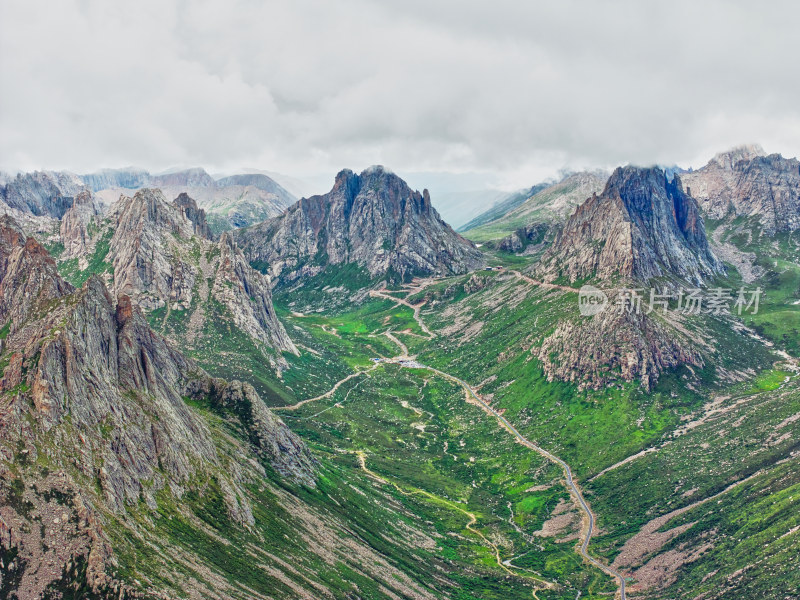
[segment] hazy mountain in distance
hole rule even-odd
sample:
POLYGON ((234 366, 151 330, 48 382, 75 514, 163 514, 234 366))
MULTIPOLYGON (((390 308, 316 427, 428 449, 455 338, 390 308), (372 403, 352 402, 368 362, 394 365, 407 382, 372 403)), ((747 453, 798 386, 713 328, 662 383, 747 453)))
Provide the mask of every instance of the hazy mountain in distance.
POLYGON ((471 222, 469 229, 465 226, 461 229, 465 236, 477 242, 501 239, 514 233, 520 229, 539 223, 554 225, 564 223, 576 207, 594 193, 601 191, 608 177, 606 171, 584 171, 569 174, 559 181, 551 184, 536 185, 530 188, 528 197, 512 196, 500 205, 491 209, 471 222), (507 212, 501 211, 507 207, 507 212))
POLYGON ((151 174, 142 169, 129 168, 125 169, 107 169, 81 176, 82 181, 91 188, 106 206, 110 206, 121 196, 142 188, 159 188, 168 198, 173 199, 184 193, 190 195, 207 214, 210 228, 216 233, 252 224, 277 215, 296 200, 295 196, 263 172, 226 175, 216 179, 201 168, 180 169, 151 174))

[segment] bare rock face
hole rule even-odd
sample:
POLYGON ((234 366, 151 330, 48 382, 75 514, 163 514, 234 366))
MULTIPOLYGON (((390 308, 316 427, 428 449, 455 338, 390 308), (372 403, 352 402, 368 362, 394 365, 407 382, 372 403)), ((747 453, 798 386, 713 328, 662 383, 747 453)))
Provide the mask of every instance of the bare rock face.
POLYGON ((204 210, 199 209, 195 201, 184 192, 178 195, 178 197, 174 200, 174 204, 193 225, 193 230, 194 234, 206 239, 214 239, 206 221, 206 214, 204 210))
POLYGON ((285 366, 281 352, 298 352, 274 312, 268 277, 251 268, 228 234, 217 242, 213 241, 203 212, 188 195, 182 195, 170 203, 159 190, 142 189, 132 197, 122 196, 105 219, 96 220, 97 226, 92 239, 84 245, 86 252, 81 261, 88 265, 89 251, 93 265, 106 265, 107 281, 114 294, 129 296, 147 312, 165 308, 167 318, 172 313, 189 315, 184 319, 189 322, 179 331, 180 342, 188 348, 200 342, 204 326, 209 318, 225 318, 250 337, 269 355, 268 359, 278 368, 285 366))
POLYGON ((9 338, 24 326, 29 316, 41 307, 52 301, 72 292, 74 288, 59 277, 56 264, 43 247, 33 238, 26 238, 18 224, 8 216, 2 216, 0 220, 0 322, 7 324, 9 338))
POLYGON ((92 193, 88 189, 79 192, 69 210, 67 210, 61 220, 60 233, 64 251, 61 257, 66 259, 82 256, 86 254, 89 241, 88 227, 94 217, 100 214, 100 209, 92 193))
POLYGON ((704 213, 714 219, 721 219, 728 215, 754 217, 760 220, 764 232, 770 236, 780 232, 791 232, 800 229, 800 164, 796 158, 787 159, 778 154, 766 155, 759 146, 744 146, 715 156, 704 168, 682 175, 692 194, 698 201, 704 213))
POLYGON ((620 277, 646 281, 655 277, 672 275, 698 284, 710 277, 723 272, 723 267, 709 248, 704 225, 696 201, 684 192, 679 178, 668 181, 663 171, 657 168, 622 167, 615 170, 600 196, 593 196, 576 209, 536 269, 538 274, 549 280, 564 277, 571 281, 593 277, 604 279, 620 277))
POLYGON ((74 198, 82 191, 86 189, 81 181, 76 175, 65 172, 36 171, 32 173, 21 173, 10 179, 0 186, 0 199, 10 207, 38 216, 48 216, 59 218, 72 206, 74 198))
POLYGON ((237 248, 229 232, 222 235, 218 245, 220 251, 214 283, 211 291, 212 297, 224 305, 230 307, 236 327, 245 332, 251 337, 272 347, 298 354, 298 352, 276 315, 272 303, 272 298, 268 278, 250 267, 241 251, 237 248))
POLYGON ((540 362, 548 379, 575 382, 579 388, 601 389, 616 381, 639 381, 644 388, 651 390, 664 370, 683 365, 702 367, 704 360, 700 345, 686 333, 686 328, 661 318, 656 319, 642 313, 617 311, 610 309, 590 318, 563 319, 552 333, 545 338, 540 346, 531 349, 540 362))
POLYGON ((483 258, 474 245, 457 234, 442 220, 431 204, 427 190, 422 193, 412 191, 402 179, 381 167, 373 167, 357 175, 347 169, 337 175, 333 189, 327 194, 300 200, 280 216, 253 227, 235 232, 236 239, 250 261, 268 264, 270 274, 288 281, 302 276, 304 272, 317 272, 326 265, 355 263, 365 268, 371 276, 376 277, 391 273, 404 278, 418 273, 447 275, 467 272, 484 266, 483 258))
POLYGON ((136 303, 149 310, 163 306, 167 302, 190 302, 197 274, 187 269, 180 259, 180 248, 168 242, 170 237, 188 240, 194 235, 195 224, 177 207, 170 205, 159 190, 143 189, 132 198, 123 197, 113 208, 110 215, 113 232, 110 242, 110 252, 108 257, 113 263, 113 288, 116 292, 132 296, 136 303))
POLYGON ((0 382, 0 455, 3 459, 0 475, 0 546, 15 555, 15 590, 20 598, 42 597, 47 586, 81 563, 88 566, 82 576, 93 591, 107 593, 118 588, 106 569, 113 554, 96 514, 114 514, 124 521, 127 510, 141 502, 154 509, 164 493, 176 500, 197 481, 212 475, 220 484, 231 517, 245 526, 251 517, 236 470, 222 460, 222 452, 204 419, 187 406, 184 397, 201 399, 239 421, 248 438, 250 451, 286 477, 313 487, 315 462, 304 445, 269 410, 250 385, 213 379, 150 329, 142 311, 124 294, 115 301, 100 278, 93 275, 79 291, 59 278, 52 259, 33 238, 26 239, 10 222, 0 222, 0 325, 8 333, 0 352, 0 364, 5 365, 0 382))

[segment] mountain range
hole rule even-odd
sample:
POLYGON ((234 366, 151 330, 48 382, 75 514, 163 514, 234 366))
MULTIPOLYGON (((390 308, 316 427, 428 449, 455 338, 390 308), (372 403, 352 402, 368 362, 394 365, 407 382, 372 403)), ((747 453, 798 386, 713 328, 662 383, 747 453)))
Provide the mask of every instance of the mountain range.
POLYGON ((674 598, 786 600, 798 590, 800 356, 800 246, 797 241, 800 181, 798 162, 746 145, 717 155, 698 171, 624 165, 609 173, 580 172, 509 195, 456 232, 440 217, 427 190, 417 191, 385 167, 339 171, 329 193, 296 200, 263 172, 215 178, 199 168, 154 175, 134 168, 86 175, 42 171, 0 177, 0 598, 544 598, 674 598), (601 303, 584 312, 587 294, 601 303), (703 303, 687 311, 687 295, 703 303))
POLYGON ((277 215, 297 199, 265 173, 250 173, 225 176, 215 179, 200 167, 153 175, 143 169, 126 169, 106 169, 86 175, 77 175, 66 172, 48 172, 20 173, 13 177, 8 175, 0 175, 0 199, 5 205, 39 216, 49 216, 59 219, 72 204, 72 199, 84 188, 91 190, 100 204, 111 207, 121 195, 128 195, 141 188, 158 188, 168 197, 173 199, 183 193, 188 194, 207 211, 211 229, 216 233, 251 224, 277 215))

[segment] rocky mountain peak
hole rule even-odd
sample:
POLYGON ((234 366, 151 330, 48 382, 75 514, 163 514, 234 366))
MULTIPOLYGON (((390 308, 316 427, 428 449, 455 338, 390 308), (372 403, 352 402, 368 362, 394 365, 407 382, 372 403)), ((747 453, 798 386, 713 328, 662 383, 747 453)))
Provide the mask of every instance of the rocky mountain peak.
POLYGON ((800 229, 800 165, 796 158, 785 158, 779 154, 766 155, 760 147, 746 146, 715 156, 704 168, 682 175, 705 214, 714 219, 722 219, 729 215, 749 218, 759 222, 763 232, 770 236, 780 232, 791 232, 800 229))
MULTIPOLYGON (((268 465, 280 474, 302 485, 315 486, 316 462, 303 443, 265 405, 251 385, 212 378, 150 328, 143 313, 127 295, 119 295, 116 304, 100 276, 92 275, 78 291, 60 278, 42 245, 0 221, 0 325, 9 332, 0 345, 0 359, 5 366, 0 377, 3 426, 0 430, 0 495, 3 511, 0 521, 0 551, 16 558, 16 594, 21 598, 48 598, 47 588, 78 562, 88 565, 84 576, 94 598, 113 582, 113 551, 103 527, 111 521, 121 528, 137 528, 130 515, 140 503, 154 511, 165 503, 177 505, 187 490, 201 494, 210 480, 222 490, 222 504, 231 521, 245 527, 253 524, 253 514, 244 487, 243 470, 268 465), (243 432, 233 461, 228 441, 221 445, 204 418, 186 403, 186 399, 204 403, 243 432), (38 515, 53 514, 51 497, 59 497, 56 522, 73 523, 77 526, 45 530, 38 515), (8 481, 17 480, 26 502, 8 502, 8 481), (24 459, 12 461, 15 452, 24 459)), ((122 589, 112 596, 129 597, 122 589)))
POLYGON ((646 281, 654 277, 672 275, 697 283, 723 272, 723 267, 708 247, 703 220, 696 202, 684 192, 679 176, 669 181, 661 169, 628 166, 615 169, 601 195, 594 195, 576 209, 550 249, 546 252, 537 268, 541 274, 552 279, 563 276, 571 281, 596 276, 604 279, 618 276, 646 281))
POLYGON ((736 164, 741 161, 749 161, 755 158, 766 156, 764 149, 758 144, 744 144, 746 145, 737 146, 726 151, 716 154, 709 163, 709 165, 714 165, 724 169, 733 169, 736 164))
POLYGON ((247 337, 264 355, 264 359, 278 369, 288 365, 281 352, 298 352, 273 310, 268 278, 251 267, 229 235, 223 235, 219 243, 213 241, 204 212, 188 194, 181 194, 171 203, 159 189, 143 188, 130 197, 123 195, 105 218, 97 218, 93 237, 84 244, 78 267, 83 271, 91 264, 102 273, 114 294, 119 296, 124 316, 129 303, 140 306, 149 317, 155 310, 164 310, 164 316, 160 319, 161 331, 191 351, 203 345, 205 336, 216 335, 216 326, 236 327, 235 331, 247 337))
POLYGON ((272 277, 292 280, 307 274, 317 274, 327 265, 354 263, 364 267, 373 278, 391 273, 404 277, 414 274, 450 274, 466 272, 484 266, 483 258, 475 246, 454 232, 440 217, 432 206, 429 193, 412 190, 401 178, 384 167, 374 165, 357 175, 347 168, 339 172, 330 193, 302 199, 279 217, 236 233, 236 238, 250 261, 268 264, 272 277))
POLYGON ((174 204, 179 210, 193 225, 193 229, 195 234, 207 239, 212 239, 212 235, 206 220, 206 214, 204 210, 199 208, 196 202, 187 193, 183 192, 174 200, 174 204))
POLYGON ((0 220, 0 323, 8 323, 10 338, 23 327, 33 309, 72 292, 74 287, 61 279, 58 273, 56 264, 42 245, 32 237, 26 238, 16 223, 5 215, 0 220))
POLYGON ((79 257, 86 253, 87 246, 89 242, 88 227, 92 219, 101 212, 95 197, 89 189, 84 189, 77 194, 71 207, 67 210, 61 220, 59 228, 62 243, 64 247, 63 258, 70 258, 79 257))

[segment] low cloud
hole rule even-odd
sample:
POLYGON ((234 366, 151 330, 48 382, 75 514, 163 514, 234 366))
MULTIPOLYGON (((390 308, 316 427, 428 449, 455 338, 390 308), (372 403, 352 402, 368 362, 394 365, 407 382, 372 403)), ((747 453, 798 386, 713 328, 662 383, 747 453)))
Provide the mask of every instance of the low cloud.
POLYGON ((800 154, 800 78, 795 77, 797 5, 793 3, 685 2, 524 3, 499 0, 491 3, 399 1, 374 3, 350 0, 334 3, 297 1, 158 2, 114 3, 87 0, 44 4, 6 0, 0 4, 0 168, 67 168, 78 171, 133 164, 156 170, 178 165, 201 165, 212 171, 251 166, 300 175, 380 164, 402 171, 486 171, 513 186, 529 185, 561 168, 608 167, 627 162, 700 164, 717 151, 738 143, 759 142, 769 151, 800 154))

